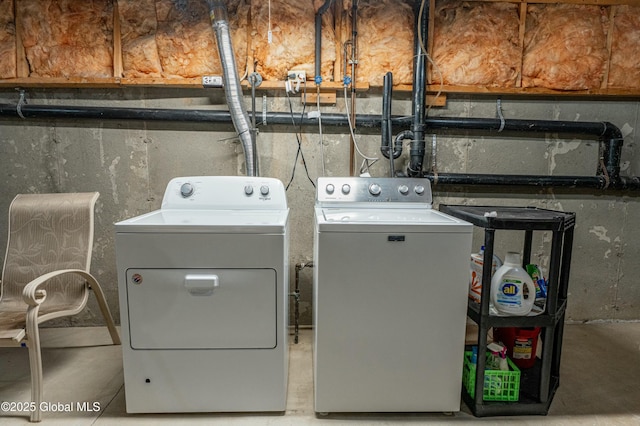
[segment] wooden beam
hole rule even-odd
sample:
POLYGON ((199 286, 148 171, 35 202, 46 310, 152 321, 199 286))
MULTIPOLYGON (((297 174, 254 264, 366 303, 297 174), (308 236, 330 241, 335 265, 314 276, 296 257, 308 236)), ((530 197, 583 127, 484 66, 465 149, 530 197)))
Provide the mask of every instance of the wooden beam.
POLYGON ((336 92, 319 92, 321 93, 313 92, 309 92, 305 94, 303 93, 301 97, 301 103, 306 104, 316 105, 319 98, 319 103, 323 105, 332 105, 336 104, 337 95, 336 92))
POLYGON ((26 54, 26 51, 23 44, 23 37, 22 37, 24 30, 21 21, 18 16, 18 10, 17 1, 14 1, 14 15, 16 31, 16 74, 18 78, 24 78, 29 77, 29 67, 26 54))
POLYGON ((490 2, 527 3, 534 3, 538 4, 547 3, 556 4, 560 3, 567 4, 594 5, 604 6, 613 5, 625 5, 640 6, 640 0, 534 0, 530 1, 524 0, 465 0, 471 2, 490 2))
POLYGON ((426 102, 427 106, 431 106, 432 107, 436 106, 438 107, 442 107, 446 106, 447 97, 445 93, 441 93, 437 95, 427 95, 426 98, 426 102))
POLYGON ((121 30, 119 16, 118 4, 116 0, 113 3, 113 76, 117 78, 123 77, 124 73, 123 64, 121 30))
POLYGON ((333 5, 334 21, 335 45, 336 53, 336 60, 334 64, 334 82, 342 81, 343 75, 342 65, 343 57, 342 50, 343 43, 342 36, 343 20, 344 16, 343 11, 343 0, 336 0, 333 5))
MULTIPOLYGON (((429 57, 433 60, 434 37, 435 31, 435 14, 436 0, 429 0, 429 10, 427 38, 427 49, 429 57)), ((438 83, 440 81, 434 81, 433 76, 433 68, 432 61, 427 60, 426 66, 427 66, 427 81, 429 84, 438 83)), ((416 29, 420 27, 416 27, 416 29)))
POLYGON ((517 74, 516 87, 522 87, 522 77, 524 57, 524 49, 525 51, 524 41, 526 30, 526 22, 527 10, 528 6, 527 3, 522 3, 520 6, 520 15, 519 19, 520 23, 519 32, 519 42, 518 42, 520 53, 520 60, 517 66, 517 74))
POLYGON ((615 5, 610 7, 609 20, 609 24, 607 38, 607 49, 608 57, 605 65, 605 69, 603 75, 603 79, 601 84, 601 88, 605 89, 608 85, 609 75, 611 63, 612 51, 613 34, 615 26, 614 25, 615 20, 615 16, 618 6, 615 5))

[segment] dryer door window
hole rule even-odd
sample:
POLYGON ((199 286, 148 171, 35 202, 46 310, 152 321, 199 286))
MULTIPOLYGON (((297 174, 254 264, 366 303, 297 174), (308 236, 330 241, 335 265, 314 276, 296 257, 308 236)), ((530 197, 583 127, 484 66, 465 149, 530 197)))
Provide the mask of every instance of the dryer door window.
POLYGON ((132 349, 249 349, 274 348, 277 342, 276 329, 276 271, 272 269, 141 269, 133 268, 126 271, 130 341, 132 349))

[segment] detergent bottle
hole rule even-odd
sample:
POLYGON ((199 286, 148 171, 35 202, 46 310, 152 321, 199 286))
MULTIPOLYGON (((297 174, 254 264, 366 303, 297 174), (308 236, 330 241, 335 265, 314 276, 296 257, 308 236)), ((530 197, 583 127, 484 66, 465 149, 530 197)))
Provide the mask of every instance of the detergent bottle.
MULTIPOLYGON (((469 294, 469 298, 479 304, 481 300, 484 253, 485 246, 481 246, 480 252, 471 254, 470 273, 469 294)), ((500 258, 494 254, 492 263, 491 276, 493 276, 498 268, 503 265, 500 258)))
POLYGON ((530 276, 521 266, 520 254, 516 252, 508 252, 505 258, 504 265, 499 268, 494 275, 491 282, 491 305, 499 315, 518 315, 523 316, 528 314, 531 310, 535 300, 536 290, 533 282, 530 276), (525 297, 525 287, 527 291, 527 297, 525 297))

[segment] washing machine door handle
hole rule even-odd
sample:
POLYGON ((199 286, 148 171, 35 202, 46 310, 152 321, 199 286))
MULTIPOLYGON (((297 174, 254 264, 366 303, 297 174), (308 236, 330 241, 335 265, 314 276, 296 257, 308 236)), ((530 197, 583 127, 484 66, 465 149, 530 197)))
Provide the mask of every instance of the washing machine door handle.
POLYGON ((212 274, 187 274, 184 279, 184 286, 189 293, 194 296, 209 296, 213 294, 215 288, 219 287, 219 279, 218 275, 212 274))

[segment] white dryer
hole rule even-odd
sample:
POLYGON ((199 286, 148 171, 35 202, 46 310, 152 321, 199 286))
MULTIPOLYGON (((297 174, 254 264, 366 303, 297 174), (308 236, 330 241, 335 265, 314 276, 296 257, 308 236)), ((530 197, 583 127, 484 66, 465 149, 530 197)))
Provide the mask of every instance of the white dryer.
POLYGON ((432 199, 429 180, 408 178, 348 178, 322 178, 318 180, 315 217, 314 260, 314 406, 316 412, 402 412, 459 411, 460 405, 468 284, 468 272, 472 238, 472 224, 431 209, 432 199))
POLYGON ((280 180, 258 177, 180 177, 168 183, 160 210, 116 223, 116 249, 123 344, 123 356, 127 413, 279 411, 285 411, 288 369, 287 300, 288 292, 288 210, 284 188, 280 180))

